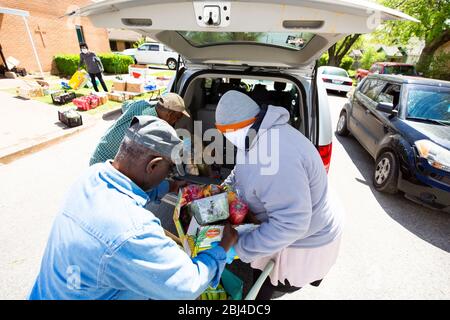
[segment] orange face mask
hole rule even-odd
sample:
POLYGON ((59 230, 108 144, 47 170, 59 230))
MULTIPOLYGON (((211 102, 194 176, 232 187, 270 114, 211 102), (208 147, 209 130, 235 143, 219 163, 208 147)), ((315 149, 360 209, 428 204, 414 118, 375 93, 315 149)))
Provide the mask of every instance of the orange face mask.
POLYGON ((255 116, 254 118, 253 118, 236 123, 224 125, 218 124, 216 122, 216 128, 222 133, 235 131, 250 125, 254 123, 256 120, 255 116))

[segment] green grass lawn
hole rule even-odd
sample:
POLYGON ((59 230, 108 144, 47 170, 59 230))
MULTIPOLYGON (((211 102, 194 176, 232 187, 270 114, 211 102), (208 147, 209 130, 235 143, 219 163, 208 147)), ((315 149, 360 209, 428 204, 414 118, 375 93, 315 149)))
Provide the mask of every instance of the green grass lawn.
MULTIPOLYGON (((108 102, 94 109, 87 111, 79 111, 80 113, 92 115, 101 114, 120 108, 122 104, 121 102, 112 101, 108 101, 108 102)), ((51 95, 46 95, 42 97, 31 98, 34 100, 49 104, 57 108, 62 108, 66 109, 71 107, 75 108, 75 104, 71 103, 59 106, 52 103, 51 95)), ((94 91, 93 88, 83 88, 74 91, 77 96, 83 96, 88 95, 94 91)), ((173 76, 174 72, 169 70, 155 73, 155 76, 173 76)), ((140 96, 138 96, 134 99, 146 99, 153 98, 155 94, 149 93, 145 93, 140 96)), ((15 96, 16 94, 16 88, 9 88, 7 89, 2 89, 3 92, 6 92, 15 96)), ((110 92, 112 88, 113 80, 105 80, 105 84, 110 92)), ((50 87, 50 90, 57 90, 61 89, 60 84, 55 84, 50 87)))

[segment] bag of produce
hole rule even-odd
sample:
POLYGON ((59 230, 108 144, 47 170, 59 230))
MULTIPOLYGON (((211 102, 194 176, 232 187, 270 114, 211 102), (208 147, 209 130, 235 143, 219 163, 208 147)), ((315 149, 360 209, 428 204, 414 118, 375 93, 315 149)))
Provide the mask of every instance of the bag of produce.
POLYGON ((236 197, 229 205, 229 218, 230 222, 234 225, 238 225, 242 223, 244 220, 248 212, 248 205, 243 202, 236 197))
POLYGON ((183 188, 182 192, 182 196, 185 202, 185 204, 188 203, 193 202, 191 201, 203 198, 203 189, 202 187, 198 185, 192 184, 193 185, 189 185, 183 188))

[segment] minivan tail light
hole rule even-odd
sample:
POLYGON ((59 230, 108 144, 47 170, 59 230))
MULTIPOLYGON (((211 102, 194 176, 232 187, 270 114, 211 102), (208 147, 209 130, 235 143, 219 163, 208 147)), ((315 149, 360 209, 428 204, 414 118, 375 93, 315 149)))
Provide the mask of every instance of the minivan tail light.
POLYGON ((332 82, 332 80, 327 78, 322 78, 323 82, 330 83, 332 82))
POLYGON ((320 155, 322 159, 324 165, 327 172, 328 173, 330 165, 331 160, 332 148, 332 143, 329 144, 324 146, 319 146, 318 149, 320 155))

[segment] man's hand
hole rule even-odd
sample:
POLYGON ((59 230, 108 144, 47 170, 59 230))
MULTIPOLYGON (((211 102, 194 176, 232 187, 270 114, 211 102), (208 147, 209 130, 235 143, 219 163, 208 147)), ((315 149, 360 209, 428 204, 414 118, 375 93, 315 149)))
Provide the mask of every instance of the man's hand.
POLYGON ((236 230, 232 228, 230 223, 227 222, 224 227, 223 236, 219 244, 221 246, 225 249, 224 250, 228 252, 232 246, 234 246, 238 240, 238 234, 236 230))
POLYGON ((183 180, 171 180, 173 181, 169 181, 169 192, 173 192, 177 193, 180 188, 186 186, 187 184, 187 182, 183 180))
POLYGON ((244 221, 248 223, 257 224, 261 224, 261 223, 256 217, 254 213, 249 210, 246 216, 244 221))

